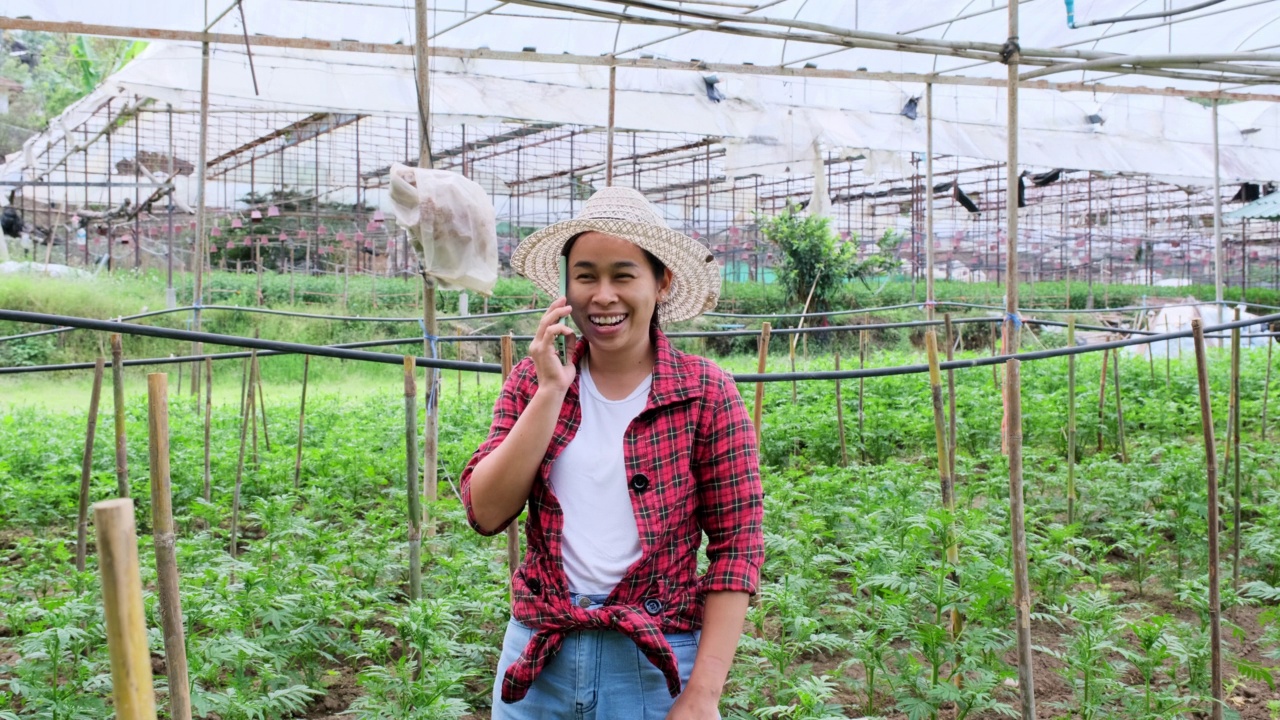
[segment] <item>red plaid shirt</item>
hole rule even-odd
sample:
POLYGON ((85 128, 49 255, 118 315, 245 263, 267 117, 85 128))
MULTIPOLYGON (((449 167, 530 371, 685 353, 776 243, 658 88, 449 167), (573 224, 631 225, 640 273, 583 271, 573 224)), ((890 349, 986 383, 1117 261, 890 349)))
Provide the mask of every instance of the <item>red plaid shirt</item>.
MULTIPOLYGON (((647 406, 626 430, 622 447, 642 553, 600 608, 588 610, 572 604, 562 558, 563 512, 548 480, 552 464, 575 435, 580 422, 579 382, 576 378, 561 407, 556 428, 531 490, 526 530, 527 552, 513 579, 513 616, 536 632, 518 659, 503 677, 502 699, 509 703, 522 699, 544 666, 562 648, 565 632, 603 628, 625 633, 664 674, 673 698, 681 689, 675 658, 662 633, 695 631, 701 627, 706 592, 720 591, 756 592, 763 557, 762 500, 756 441, 743 401, 730 375, 709 360, 674 350, 660 330, 652 333, 656 358, 647 406), (709 539, 707 573, 697 577, 697 554, 704 530, 709 539)), ((515 517, 489 532, 477 526, 471 505, 470 478, 476 464, 501 444, 538 388, 533 360, 525 358, 512 370, 496 403, 491 431, 461 475, 461 492, 471 526, 483 534, 500 533, 515 517)), ((573 353, 577 365, 588 346, 581 340, 573 353)))

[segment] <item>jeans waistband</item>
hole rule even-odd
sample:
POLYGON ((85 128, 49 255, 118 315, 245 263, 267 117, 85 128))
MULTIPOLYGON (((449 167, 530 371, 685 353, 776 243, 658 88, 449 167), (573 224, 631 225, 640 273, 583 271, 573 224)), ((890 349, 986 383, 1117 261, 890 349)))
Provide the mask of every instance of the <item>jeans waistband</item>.
POLYGON ((583 600, 587 601, 586 609, 589 609, 602 606, 609 596, 608 594, 588 594, 570 593, 570 601, 574 606, 584 607, 583 600))

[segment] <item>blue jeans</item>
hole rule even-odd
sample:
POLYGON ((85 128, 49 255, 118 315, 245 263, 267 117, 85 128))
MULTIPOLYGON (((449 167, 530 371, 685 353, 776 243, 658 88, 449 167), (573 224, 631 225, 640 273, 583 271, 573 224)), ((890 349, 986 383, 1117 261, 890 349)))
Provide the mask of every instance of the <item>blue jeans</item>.
MULTIPOLYGON (((567 633, 562 650, 546 665, 523 700, 508 705, 501 700, 502 678, 507 668, 518 658, 535 631, 511 618, 506 630, 494 687, 492 720, 606 720, 623 719, 664 720, 673 703, 663 673, 649 661, 630 638, 620 632, 593 630, 567 633)), ((697 652, 701 632, 665 634, 677 659, 682 686, 688 682, 697 652)), ((604 597, 592 596, 593 607, 599 606, 604 597)))

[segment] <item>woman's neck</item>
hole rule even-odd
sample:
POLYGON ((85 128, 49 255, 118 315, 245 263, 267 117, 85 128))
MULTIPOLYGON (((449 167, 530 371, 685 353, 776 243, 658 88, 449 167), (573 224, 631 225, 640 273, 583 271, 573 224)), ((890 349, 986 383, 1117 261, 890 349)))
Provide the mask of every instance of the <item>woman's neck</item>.
POLYGON ((644 378, 651 374, 656 360, 656 351, 651 341, 639 347, 629 348, 624 352, 603 353, 588 346, 589 365, 592 379, 599 391, 608 399, 618 399, 628 397, 644 378))

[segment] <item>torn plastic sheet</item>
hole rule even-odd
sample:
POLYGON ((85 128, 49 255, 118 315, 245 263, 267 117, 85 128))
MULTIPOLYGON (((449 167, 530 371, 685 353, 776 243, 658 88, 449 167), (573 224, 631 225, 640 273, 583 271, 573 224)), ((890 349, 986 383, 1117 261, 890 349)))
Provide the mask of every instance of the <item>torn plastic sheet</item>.
POLYGON ((475 291, 485 295, 492 294, 498 271, 496 224, 493 204, 480 185, 455 172, 415 168, 396 163, 390 169, 391 187, 389 197, 398 225, 407 230, 426 272, 438 282, 443 289, 475 291))

